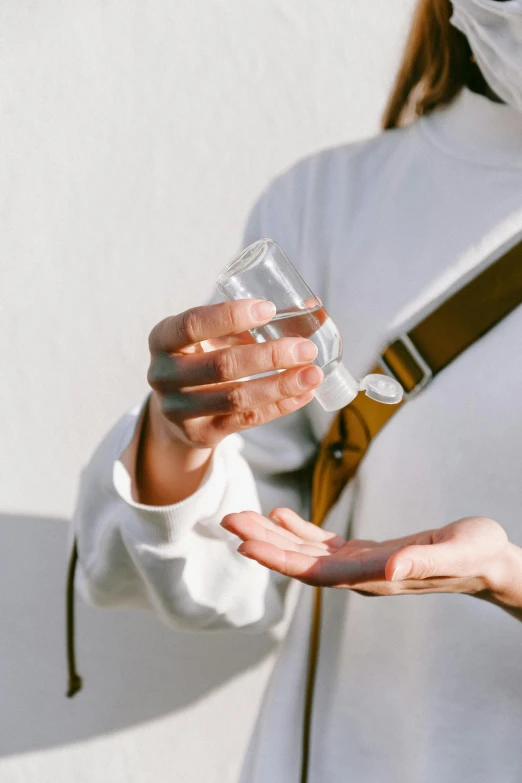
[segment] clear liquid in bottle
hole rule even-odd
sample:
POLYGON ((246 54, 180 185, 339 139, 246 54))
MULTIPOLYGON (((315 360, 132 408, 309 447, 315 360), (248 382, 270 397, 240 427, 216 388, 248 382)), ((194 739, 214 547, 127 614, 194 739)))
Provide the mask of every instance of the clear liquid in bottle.
POLYGON ((218 288, 226 299, 262 298, 272 301, 276 306, 276 314, 268 324, 249 330, 258 343, 285 337, 298 337, 310 339, 319 349, 314 363, 324 371, 324 380, 314 392, 315 397, 326 411, 338 410, 351 402, 362 389, 367 395, 383 403, 396 404, 402 398, 402 388, 395 380, 383 375, 369 375, 361 383, 352 376, 342 362, 342 340, 339 330, 322 305, 281 249, 272 239, 262 239, 252 244, 222 270, 216 282, 218 288))
POLYGON ((318 353, 314 363, 324 370, 330 363, 339 361, 341 353, 341 341, 339 333, 333 321, 328 315, 322 305, 318 305, 309 310, 296 310, 289 312, 278 312, 268 324, 250 331, 258 343, 283 337, 300 337, 309 339, 318 347, 318 353))

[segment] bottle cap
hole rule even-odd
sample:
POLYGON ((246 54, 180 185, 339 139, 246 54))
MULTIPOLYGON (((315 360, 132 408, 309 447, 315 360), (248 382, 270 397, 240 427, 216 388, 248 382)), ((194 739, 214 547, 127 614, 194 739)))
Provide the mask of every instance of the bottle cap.
POLYGON ((314 392, 316 398, 323 408, 327 411, 333 411, 338 410, 349 404, 357 395, 360 389, 360 384, 349 372, 341 362, 329 373, 325 373, 325 377, 322 383, 314 392))
POLYGON ((378 402, 386 404, 398 404, 402 400, 404 391, 399 382, 387 375, 377 373, 365 376, 360 384, 360 389, 365 392, 368 397, 378 402))

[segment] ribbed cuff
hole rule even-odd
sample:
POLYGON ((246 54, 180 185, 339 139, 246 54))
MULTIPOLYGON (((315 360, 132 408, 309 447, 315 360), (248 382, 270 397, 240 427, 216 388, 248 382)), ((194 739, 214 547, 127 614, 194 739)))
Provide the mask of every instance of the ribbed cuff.
POLYGON ((181 501, 167 506, 153 506, 139 503, 132 497, 132 481, 131 476, 120 458, 115 461, 113 467, 113 483, 115 490, 119 496, 129 507, 133 508, 136 515, 142 521, 164 528, 167 537, 170 542, 178 540, 191 530, 196 523, 217 516, 218 512, 226 487, 226 471, 222 452, 224 447, 224 441, 214 450, 200 485, 194 493, 181 501))

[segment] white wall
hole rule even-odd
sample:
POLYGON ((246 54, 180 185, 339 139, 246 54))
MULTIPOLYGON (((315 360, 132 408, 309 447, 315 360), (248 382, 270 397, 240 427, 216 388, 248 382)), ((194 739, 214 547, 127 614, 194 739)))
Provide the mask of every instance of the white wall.
POLYGON ((18 0, 0 5, 0 367, 0 705, 0 783, 118 783, 227 782, 235 779, 273 653, 274 639, 174 634, 143 613, 104 613, 82 608, 79 618, 81 668, 87 679, 86 691, 70 702, 63 697, 62 593, 66 520, 73 506, 78 470, 111 422, 146 393, 147 334, 158 319, 204 300, 220 267, 238 249, 246 210, 271 177, 308 152, 375 133, 414 0, 156 0, 146 3, 129 0, 18 0))

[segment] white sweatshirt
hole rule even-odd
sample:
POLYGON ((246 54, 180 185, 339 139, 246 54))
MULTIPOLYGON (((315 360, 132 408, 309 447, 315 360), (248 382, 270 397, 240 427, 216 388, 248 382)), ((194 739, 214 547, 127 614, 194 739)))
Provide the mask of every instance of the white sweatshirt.
MULTIPOLYGON (((405 129, 390 131, 366 142, 325 151, 297 164, 270 187, 251 215, 244 244, 266 235, 278 241, 322 300, 343 334, 345 363, 356 376, 368 371, 384 342, 419 299, 431 298, 522 227, 522 115, 465 90, 453 105, 405 129)), ((326 590, 312 733, 310 783, 335 783, 348 780, 380 783, 516 783, 522 774, 522 626, 500 608, 467 596, 445 594, 369 599, 345 590, 326 590)), ((83 472, 74 525, 79 541, 79 588, 87 600, 98 605, 151 607, 172 628, 232 628, 258 632, 281 618, 285 582, 236 552, 238 542, 218 525, 227 512, 287 505, 308 516, 308 482, 299 470, 313 454, 332 418, 314 401, 303 410, 220 443, 198 492, 177 505, 155 509, 133 501, 133 471, 141 405, 123 417, 106 437, 83 472)), ((357 476, 327 518, 325 527, 344 535, 351 518, 354 537, 388 539, 439 526, 467 515, 487 515, 501 522, 513 542, 522 546, 522 311, 520 307, 443 372, 387 425, 373 444, 357 476)), ((269 685, 243 773, 243 783, 299 783, 301 728, 312 589, 304 586, 269 685)))

